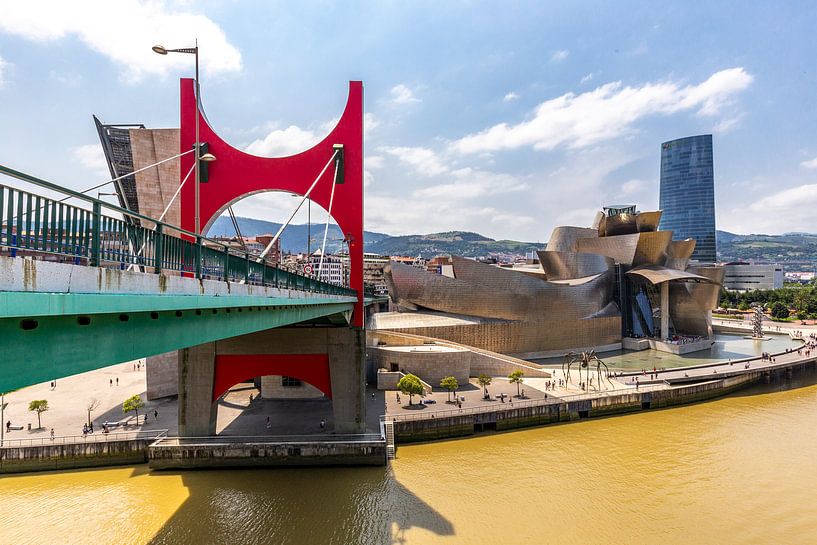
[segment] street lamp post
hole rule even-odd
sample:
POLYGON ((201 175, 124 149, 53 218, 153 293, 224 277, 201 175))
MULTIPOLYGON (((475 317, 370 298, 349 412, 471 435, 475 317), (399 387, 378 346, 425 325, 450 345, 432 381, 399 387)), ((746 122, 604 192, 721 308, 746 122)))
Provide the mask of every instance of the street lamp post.
POLYGON ((199 120, 200 87, 199 80, 199 60, 197 38, 194 47, 190 48, 167 49, 160 45, 153 46, 152 50, 158 54, 165 55, 169 53, 178 53, 193 54, 195 57, 195 100, 196 104, 195 127, 195 162, 194 166, 195 170, 195 227, 194 232, 201 235, 200 224, 200 163, 199 120))

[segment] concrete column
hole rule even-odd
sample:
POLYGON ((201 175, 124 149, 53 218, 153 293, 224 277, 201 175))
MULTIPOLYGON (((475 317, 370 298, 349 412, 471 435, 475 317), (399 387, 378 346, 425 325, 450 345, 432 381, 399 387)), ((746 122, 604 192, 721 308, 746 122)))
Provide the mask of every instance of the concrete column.
POLYGON ((669 334, 669 282, 667 281, 661 283, 661 306, 660 310, 661 316, 661 335, 662 340, 668 338, 669 334))
POLYGON ((328 335, 327 344, 333 400, 333 410, 335 431, 342 433, 365 433, 365 330, 361 328, 333 328, 327 330, 328 335))
POLYGON ((216 404, 212 402, 215 368, 215 343, 211 342, 184 349, 178 351, 179 386, 178 407, 179 429, 179 436, 196 437, 211 436, 216 434, 216 404))
POLYGON ((146 394, 148 400, 152 400, 178 395, 178 381, 179 377, 178 364, 178 350, 146 358, 146 394))

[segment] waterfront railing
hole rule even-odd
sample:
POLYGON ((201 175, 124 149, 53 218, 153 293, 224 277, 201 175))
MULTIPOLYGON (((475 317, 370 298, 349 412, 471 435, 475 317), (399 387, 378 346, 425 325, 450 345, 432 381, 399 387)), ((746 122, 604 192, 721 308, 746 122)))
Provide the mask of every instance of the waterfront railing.
POLYGON ((161 429, 159 430, 152 430, 104 433, 102 431, 80 435, 70 435, 50 437, 43 437, 19 439, 4 439, 1 446, 5 448, 14 448, 58 445, 77 444, 98 443, 120 441, 150 440, 154 441, 167 436, 168 429, 161 429))
POLYGON ((414 420, 424 420, 437 417, 442 418, 473 414, 480 414, 513 409, 564 404, 592 400, 614 395, 639 394, 645 392, 664 390, 670 387, 669 383, 663 382, 659 384, 654 384, 637 388, 617 389, 558 397, 554 396, 543 398, 509 401, 502 404, 481 405, 456 409, 432 410, 419 409, 417 414, 386 415, 385 418, 394 422, 414 420))
POLYGON ((137 268, 145 272, 160 273, 171 271, 191 277, 236 282, 334 295, 357 297, 356 290, 315 279, 271 264, 246 251, 240 251, 225 244, 179 227, 0 165, 0 173, 39 187, 58 196, 45 196, 0 184, 0 250, 6 248, 10 256, 27 255, 65 261, 79 265, 125 269, 137 268), (65 203, 70 199, 80 201, 77 205, 65 203))
POLYGON ((191 437, 171 437, 165 436, 157 439, 152 446, 178 446, 207 445, 211 446, 237 444, 273 444, 334 443, 347 443, 374 442, 386 440, 381 434, 374 433, 356 434, 341 434, 325 433, 323 434, 301 435, 272 435, 250 436, 213 436, 191 437))

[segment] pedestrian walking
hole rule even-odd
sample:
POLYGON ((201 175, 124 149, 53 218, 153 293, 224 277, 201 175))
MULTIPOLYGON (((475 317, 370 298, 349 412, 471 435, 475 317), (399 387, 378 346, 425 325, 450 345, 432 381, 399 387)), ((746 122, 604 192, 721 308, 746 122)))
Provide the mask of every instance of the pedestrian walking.
POLYGON ((53 441, 54 441, 55 433, 53 428, 51 428, 50 433, 50 440, 53 441))
POLYGON ((266 419, 266 429, 270 429, 271 427, 271 421, 269 416, 267 416, 266 419))
POLYGON ((158 411, 156 410, 154 410, 154 416, 155 420, 158 420, 158 411))
POLYGON ((113 384, 113 379, 109 379, 109 386, 111 386, 112 388, 113 384))
POLYGON ((325 428, 326 423, 324 419, 321 419, 320 424, 320 429, 323 431, 325 428))
POLYGON ((116 384, 118 387, 119 382, 118 377, 116 377, 116 384))

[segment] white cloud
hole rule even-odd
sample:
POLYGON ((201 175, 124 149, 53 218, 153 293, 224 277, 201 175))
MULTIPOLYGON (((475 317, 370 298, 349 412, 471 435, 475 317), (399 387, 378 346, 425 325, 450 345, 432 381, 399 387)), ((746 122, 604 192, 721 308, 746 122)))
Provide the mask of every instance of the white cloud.
POLYGON ((523 191, 529 189, 529 185, 508 174, 500 173, 494 173, 466 168, 451 171, 452 182, 441 184, 437 184, 414 191, 413 196, 420 199, 439 199, 452 200, 457 199, 461 200, 478 198, 496 194, 523 191))
POLYGON ((92 172, 94 176, 98 176, 101 179, 110 179, 110 173, 101 144, 97 143, 84 145, 72 148, 72 159, 86 169, 92 172))
POLYGON ((744 116, 743 112, 738 114, 724 119, 717 123, 713 128, 713 132, 720 133, 726 133, 738 127, 744 116))
POLYGON ((377 194, 366 194, 366 228, 395 235, 438 232, 454 230, 463 230, 484 233, 488 230, 496 237, 511 238, 518 237, 518 228, 534 224, 536 219, 524 214, 518 214, 492 206, 463 203, 458 200, 396 197, 377 194))
POLYGON ((452 148, 461 153, 474 153, 532 146, 536 149, 549 150, 559 147, 582 148, 604 141, 623 137, 634 131, 633 125, 639 120, 650 115, 667 115, 682 111, 696 110, 699 115, 714 115, 738 93, 750 85, 753 78, 742 68, 731 68, 716 73, 700 84, 683 86, 673 82, 647 83, 637 87, 623 86, 621 82, 612 82, 581 94, 568 93, 541 103, 534 111, 531 119, 512 125, 502 123, 463 138, 452 143, 452 148))
POLYGON ((373 155, 369 156, 367 155, 364 160, 364 164, 368 167, 374 169, 379 169, 384 167, 385 161, 384 157, 377 155, 373 155))
POLYGON ((82 76, 78 74, 68 75, 59 73, 53 70, 49 71, 49 78, 54 81, 66 87, 74 88, 78 87, 82 84, 83 80, 82 76))
MULTIPOLYGON (((814 232, 814 210, 817 205, 817 182, 791 187, 758 199, 752 199, 747 202, 735 202, 732 209, 719 209, 717 221, 719 229, 740 233, 778 233, 794 231, 814 232)), ((770 183, 763 185, 763 191, 767 194, 770 183)))
POLYGON ((421 100, 414 96, 414 92, 404 84, 401 83, 395 86, 390 90, 392 102, 396 104, 407 104, 421 102, 421 100))
POLYGON ((136 83, 148 75, 162 75, 189 71, 193 61, 189 55, 175 54, 160 56, 151 51, 151 46, 161 44, 169 48, 191 47, 197 37, 202 50, 201 63, 203 72, 209 76, 240 71, 242 67, 241 53, 227 39, 221 27, 205 15, 194 13, 192 7, 177 8, 162 1, 141 2, 134 0, 121 0, 114 2, 103 0, 85 0, 81 2, 66 2, 62 0, 42 0, 21 2, 5 2, 0 20, 0 31, 40 43, 54 42, 67 37, 75 37, 91 49, 107 57, 122 69, 123 80, 136 83))
POLYGON ((5 60, 0 55, 0 88, 2 88, 4 84, 5 80, 4 78, 6 69, 10 66, 9 62, 5 60))
POLYGON ((807 160, 800 163, 800 166, 807 169, 817 169, 817 158, 807 160))
MULTIPOLYGON (((243 148, 246 152, 263 157, 279 157, 292 155, 306 150, 316 145, 336 127, 340 119, 338 116, 327 121, 316 124, 314 129, 304 128, 294 125, 281 129, 275 123, 271 123, 251 129, 250 133, 263 129, 268 132, 261 138, 257 138, 243 148)), ((380 124, 372 113, 364 113, 364 135, 366 135, 380 124)))
POLYGON ((396 157, 401 161, 415 168, 421 174, 425 176, 433 176, 443 174, 449 171, 449 169, 435 152, 429 148, 419 147, 404 147, 383 147, 378 149, 383 152, 396 157))
POLYGON ((621 191, 621 195, 625 196, 636 195, 641 195, 646 188, 648 187, 648 183, 646 181, 638 179, 632 179, 622 184, 621 191))
POLYGON ((581 78, 580 83, 582 85, 589 82, 594 78, 594 74, 593 73, 589 73, 587 74, 581 78))
POLYGON ((508 92, 503 98, 504 103, 505 102, 510 102, 518 99, 519 97, 518 93, 512 92, 508 92))
POLYGON ((364 136, 368 136, 374 129, 380 125, 380 123, 372 113, 364 113, 364 136))
POLYGON ((778 211, 788 214, 798 208, 805 207, 809 209, 809 214, 813 215, 813 208, 817 201, 817 184, 806 184, 784 190, 760 199, 749 205, 749 209, 752 210, 767 213, 778 211))
POLYGON ((551 61, 556 62, 560 62, 566 59, 569 55, 569 50, 559 50, 555 52, 554 52, 551 58, 551 61))
POLYGON ((316 132, 298 127, 299 126, 291 125, 284 129, 273 129, 262 139, 257 139, 245 147, 245 151, 254 155, 265 157, 279 157, 291 155, 301 152, 310 148, 317 144, 325 135, 325 133, 317 134, 316 132))

